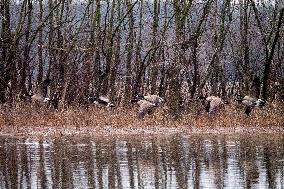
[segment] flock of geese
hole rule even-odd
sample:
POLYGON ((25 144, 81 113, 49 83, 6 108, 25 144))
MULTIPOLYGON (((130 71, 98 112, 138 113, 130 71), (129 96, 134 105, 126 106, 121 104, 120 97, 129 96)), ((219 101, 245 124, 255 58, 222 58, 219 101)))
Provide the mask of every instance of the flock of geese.
MULTIPOLYGON (((157 95, 145 95, 147 96, 140 95, 136 95, 130 102, 138 104, 138 110, 137 114, 138 118, 143 119, 145 115, 150 114, 158 108, 165 102, 164 98, 157 95)), ((196 100, 201 102, 204 108, 209 115, 214 115, 221 111, 224 107, 224 105, 229 103, 229 102, 219 97, 215 96, 207 96, 209 97, 200 96, 196 100)), ((238 102, 244 106, 244 113, 249 116, 252 111, 255 107, 260 107, 265 105, 266 101, 262 99, 256 98, 249 96, 243 96, 239 95, 233 100, 238 102)), ((54 105, 54 108, 57 109, 58 105, 59 98, 55 97, 59 95, 53 95, 54 97, 52 99, 48 98, 48 87, 51 81, 47 79, 43 83, 42 92, 37 94, 31 95, 31 102, 49 103, 54 105)), ((104 106, 108 108, 115 107, 115 104, 109 100, 109 98, 102 96, 89 96, 87 99, 88 103, 97 104, 104 106)))
MULTIPOLYGON (((149 114, 159 107, 162 102, 165 102, 165 99, 156 95, 147 95, 142 98, 138 99, 137 104, 139 105, 138 112, 138 116, 139 118, 143 118, 146 114, 149 114)), ((220 97, 215 96, 211 96, 205 97, 201 96, 197 98, 200 100, 204 107, 204 108, 209 115, 214 115, 221 111, 225 104, 228 104, 229 102, 220 98, 220 97)), ((252 96, 244 96, 238 95, 238 97, 233 100, 238 102, 244 106, 244 113, 249 116, 253 109, 252 108, 265 106, 266 102, 265 100, 251 97, 252 96)))
MULTIPOLYGON (((219 97, 214 96, 210 96, 206 98, 204 97, 199 97, 200 101, 201 99, 203 104, 205 108, 205 109, 209 114, 210 115, 215 114, 221 110, 224 106, 224 105, 229 103, 228 101, 224 100, 219 97)), ((236 101, 240 103, 244 106, 244 113, 249 116, 254 107, 260 107, 265 106, 266 101, 262 99, 254 98, 250 96, 246 96, 238 95, 236 99, 233 100, 236 101)))
MULTIPOLYGON (((157 95, 152 95, 140 96, 140 95, 131 100, 132 103, 137 103, 138 107, 138 111, 137 114, 138 118, 143 119, 147 114, 151 114, 165 102, 164 98, 157 95)), ((214 96, 210 96, 206 97, 200 96, 197 100, 201 101, 203 105, 206 112, 210 115, 214 115, 221 111, 225 104, 228 104, 229 102, 220 98, 221 97, 214 96)), ((244 113, 249 116, 253 109, 252 108, 265 106, 265 100, 251 97, 252 96, 244 96, 238 95, 236 99, 233 99, 238 102, 244 106, 244 113)), ((115 105, 109 101, 109 99, 105 97, 100 96, 100 97, 93 100, 92 102, 96 104, 101 104, 107 107, 114 107, 115 105)))
MULTIPOLYGON (((151 114, 152 113, 157 109, 165 102, 164 98, 157 95, 152 95, 140 96, 140 95, 135 97, 135 98, 131 100, 132 103, 136 103, 138 106, 137 116, 139 119, 143 119, 147 114, 151 114)), ((224 100, 219 97, 215 96, 211 96, 205 97, 201 96, 196 99, 196 100, 200 101, 202 105, 203 105, 205 110, 210 116, 218 113, 221 112, 224 107, 225 104, 228 104, 228 101, 224 100)), ((244 113, 249 116, 252 111, 255 107, 260 107, 265 105, 265 100, 251 97, 252 96, 239 96, 233 100, 238 102, 244 106, 244 113)), ((108 108, 115 107, 115 104, 110 101, 107 97, 101 96, 97 97, 93 96, 89 96, 88 99, 89 103, 100 105, 104 106, 108 108)), ((48 98, 39 97, 38 95, 34 95, 31 97, 32 101, 40 101, 45 103, 50 102, 50 99, 48 98)))
POLYGON ((254 107, 260 107, 265 106, 266 102, 265 100, 261 99, 254 98, 250 96, 246 96, 242 97, 242 95, 240 98, 236 99, 236 101, 241 102, 243 105, 244 103, 245 109, 245 114, 250 115, 251 112, 254 107))

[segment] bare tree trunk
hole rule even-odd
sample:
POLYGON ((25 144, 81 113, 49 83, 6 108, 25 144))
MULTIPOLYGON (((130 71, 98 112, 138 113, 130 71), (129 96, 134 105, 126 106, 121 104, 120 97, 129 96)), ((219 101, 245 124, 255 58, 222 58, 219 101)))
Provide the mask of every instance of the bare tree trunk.
MULTIPOLYGON (((211 77, 211 84, 210 95, 218 96, 219 75, 220 63, 219 53, 217 53, 216 56, 215 61, 212 68, 213 69, 211 77)), ((218 47, 218 34, 219 30, 218 27, 219 23, 218 16, 218 0, 215 0, 214 21, 214 28, 213 45, 213 49, 219 48, 218 47)))
MULTIPOLYGON (((180 70, 181 58, 182 54, 180 49, 177 46, 174 53, 175 58, 174 62, 172 66, 169 71, 169 75, 171 75, 171 77, 169 81, 169 97, 168 106, 170 107, 169 112, 172 117, 177 118, 178 118, 179 113, 179 109, 178 104, 180 99, 181 93, 180 94, 181 89, 179 83, 180 70)), ((179 44, 182 40, 182 33, 183 27, 181 17, 183 16, 181 13, 181 6, 182 6, 180 2, 176 0, 173 1, 173 2, 175 18, 176 36, 176 43, 179 44)))
POLYGON ((9 62, 10 60, 9 55, 10 57, 9 50, 10 50, 12 46, 11 42, 12 40, 12 36, 10 26, 10 0, 1 0, 1 7, 0 5, 1 11, 1 16, 3 16, 1 29, 2 29, 1 34, 1 46, 2 50, 0 66, 0 102, 3 103, 7 101, 5 94, 6 90, 8 86, 8 83, 10 79, 9 69, 13 63, 14 62, 9 62))
POLYGON ((220 55, 223 49, 227 33, 228 33, 232 19, 232 15, 233 11, 231 11, 231 0, 227 0, 223 3, 222 7, 221 16, 221 22, 219 30, 219 34, 216 37, 216 47, 214 50, 214 52, 210 61, 207 70, 207 72, 200 84, 199 89, 201 92, 204 87, 209 78, 213 76, 211 75, 214 74, 214 68, 216 61, 220 55), (226 26, 226 21, 228 18, 228 22, 226 26))
POLYGON ((57 44, 57 49, 58 49, 56 53, 58 58, 57 65, 56 67, 58 72, 58 81, 59 85, 62 85, 63 81, 64 82, 66 70, 65 67, 65 58, 64 60, 65 53, 63 49, 64 49, 64 38, 61 30, 62 30, 60 26, 62 26, 59 24, 63 23, 63 13, 65 8, 64 6, 64 2, 61 2, 61 9, 56 9, 55 15, 56 25, 57 27, 56 32, 57 36, 56 40, 57 44))
POLYGON ((50 14, 48 22, 48 31, 49 29, 48 36, 48 67, 49 65, 47 72, 47 78, 51 77, 53 81, 52 83, 51 90, 54 91, 56 87, 56 80, 55 73, 53 72, 55 64, 56 64, 56 60, 54 46, 54 36, 55 38, 54 31, 54 25, 53 21, 54 17, 53 8, 54 10, 54 5, 52 0, 48 0, 48 7, 50 14))
MULTIPOLYGON (((175 60, 173 64, 170 68, 169 74, 171 78, 170 77, 169 84, 169 99, 168 103, 169 109, 169 113, 173 118, 177 118, 180 116, 180 112, 181 88, 181 84, 180 80, 181 74, 181 66, 184 65, 185 57, 184 51, 182 49, 179 45, 177 45, 174 50, 174 52, 175 60)), ((175 27, 176 37, 175 35, 176 44, 180 44, 184 41, 185 37, 185 30, 184 32, 185 23, 192 1, 183 1, 183 2, 176 0, 173 1, 173 2, 175 22, 175 27)))
MULTIPOLYGON (((68 77, 68 72, 66 64, 66 52, 63 50, 65 46, 64 41, 64 39, 62 31, 61 23, 63 23, 63 16, 65 8, 64 0, 63 2, 59 2, 61 6, 59 10, 59 8, 55 10, 55 19, 57 28, 56 29, 56 39, 57 45, 56 43, 57 48, 56 52, 57 60, 58 60, 55 65, 56 81, 56 90, 54 96, 56 96, 55 100, 58 104, 59 102, 60 107, 64 108, 65 98, 69 82, 68 77)), ((57 3, 57 1, 54 2, 57 3)))
POLYGON ((22 31, 24 27, 25 21, 26 16, 27 16, 26 12, 27 0, 23 0, 21 7, 15 32, 16 33, 12 33, 10 27, 10 0, 1 0, 1 13, 3 16, 2 23, 1 40, 3 40, 1 44, 2 51, 2 55, 0 65, 0 102, 4 102, 7 100, 13 101, 17 95, 18 91, 18 72, 17 68, 21 66, 20 63, 17 67, 17 57, 16 54, 18 50, 19 42, 22 35, 22 31), (9 100, 5 94, 9 90, 9 100))
POLYGON ((28 13, 28 19, 26 28, 25 33, 25 43, 24 54, 24 58, 22 61, 20 73, 21 77, 20 83, 21 93, 22 96, 27 96, 28 92, 26 86, 27 71, 29 71, 30 53, 31 44, 30 43, 30 32, 32 25, 32 12, 33 8, 32 1, 30 0, 28 0, 28 10, 27 15, 28 13))
MULTIPOLYGON (((154 0, 154 5, 153 3, 154 9, 153 17, 152 34, 152 42, 151 46, 154 47, 158 46, 157 37, 159 25, 160 6, 160 0, 154 0)), ((159 61, 159 57, 158 57, 157 53, 156 53, 151 56, 154 56, 153 61, 151 65, 151 73, 150 90, 151 94, 155 94, 157 89, 158 70, 158 65, 157 61, 159 61)))
MULTIPOLYGON (((78 99, 77 99, 79 103, 85 105, 83 106, 88 105, 87 98, 88 96, 92 96, 93 95, 91 89, 93 70, 93 64, 92 60, 93 52, 94 51, 90 50, 83 55, 83 62, 81 75, 82 79, 82 90, 79 91, 78 99)), ((94 45, 94 30, 93 26, 94 18, 93 19, 94 11, 94 2, 88 2, 91 3, 89 8, 87 10, 89 17, 88 23, 90 26, 90 36, 86 36, 89 38, 88 47, 91 49, 94 45)), ((70 80, 72 80, 72 76, 74 72, 75 74, 78 68, 73 64, 70 73, 70 80)), ((69 4, 66 8, 68 10, 69 8, 69 4)))
MULTIPOLYGON (((43 77, 43 46, 43 29, 41 28, 39 29, 38 38, 38 69, 37 84, 40 85, 41 85, 43 77)), ((38 15, 39 23, 40 25, 43 21, 43 0, 39 0, 39 11, 38 15)))
MULTIPOLYGON (((114 17, 115 5, 116 1, 114 0, 112 2, 110 14, 109 23, 107 24, 105 19, 105 28, 109 27, 107 33, 104 35, 106 36, 104 40, 107 44, 106 45, 106 52, 103 51, 104 55, 105 55, 106 63, 105 70, 102 76, 101 90, 101 94, 106 96, 109 90, 109 82, 111 67, 114 65, 112 57, 113 55, 113 50, 114 38, 112 38, 114 21, 114 17)), ((108 9, 107 12, 109 12, 108 9)), ((109 8, 109 5, 108 6, 109 8)))
POLYGON ((125 82, 125 86, 124 103, 126 104, 130 102, 131 98, 132 74, 131 75, 132 69, 132 65, 131 67, 133 51, 134 43, 134 20, 132 8, 132 3, 130 0, 126 0, 127 11, 130 11, 128 15, 128 25, 129 33, 128 31, 126 50, 127 50, 126 67, 126 73, 125 77, 126 77, 125 82))
POLYGON ((283 22, 284 9, 283 7, 280 11, 279 17, 278 19, 277 28, 275 32, 275 34, 271 47, 269 51, 270 52, 268 57, 266 57, 264 73, 263 82, 263 87, 261 93, 262 98, 266 99, 267 101, 269 92, 268 94, 269 81, 271 66, 273 59, 274 54, 277 42, 280 36, 280 29, 283 22))
POLYGON ((132 91, 132 97, 135 98, 135 96, 139 94, 143 94, 143 83, 142 78, 143 80, 144 67, 144 63, 142 60, 142 54, 141 56, 142 47, 143 43, 141 38, 142 38, 143 20, 143 11, 144 1, 142 0, 140 1, 140 5, 139 24, 139 31, 136 48, 135 63, 136 61, 136 71, 135 78, 132 91))
MULTIPOLYGON (((226 86, 224 68, 223 63, 222 65, 220 61, 221 57, 221 51, 220 51, 218 52, 217 52, 215 57, 214 64, 212 64, 211 89, 211 95, 222 96, 220 97, 225 98, 227 94, 226 93, 226 86)), ((215 26, 214 45, 214 49, 218 49, 219 47, 220 39, 221 41, 225 39, 225 33, 224 29, 225 23, 225 17, 228 15, 230 21, 230 0, 228 0, 222 5, 221 16, 221 23, 219 23, 218 18, 218 1, 214 1, 216 2, 215 9, 216 7, 215 13, 215 17, 216 21, 215 26), (220 38, 218 32, 218 25, 221 25, 220 32, 224 39, 220 38)), ((227 24, 230 25, 230 22, 227 24)))
MULTIPOLYGON (((262 37, 262 41, 264 42, 265 46, 265 66, 263 76, 263 82, 262 80, 263 85, 260 96, 264 99, 266 100, 268 99, 269 89, 270 82, 269 81, 271 66, 277 42, 280 36, 280 29, 283 22, 284 9, 283 4, 279 11, 279 15, 277 23, 276 22, 276 18, 274 22, 274 23, 277 27, 272 28, 269 34, 270 35, 266 35, 263 28, 259 15, 259 12, 255 4, 254 0, 250 0, 255 16, 257 23, 258 28, 262 37), (272 39, 273 34, 274 34, 274 38, 272 39)), ((278 9, 277 5, 274 10, 274 15, 277 15, 278 9)))
POLYGON ((101 71, 100 68, 101 62, 100 49, 102 41, 101 40, 101 7, 100 0, 96 0, 95 14, 94 19, 93 27, 95 34, 95 41, 96 41, 94 45, 95 51, 95 58, 94 63, 95 61, 94 70, 94 80, 96 92, 95 93, 96 96, 99 96, 100 90, 99 92, 100 84, 100 79, 101 78, 97 77, 101 75, 101 71))
POLYGON ((162 42, 161 40, 160 58, 163 63, 160 70, 161 74, 159 86, 159 96, 164 97, 166 93, 167 87, 167 79, 166 62, 166 57, 165 57, 167 52, 166 51, 165 47, 166 41, 166 32, 168 29, 168 18, 167 20, 168 14, 168 6, 169 0, 166 0, 164 3, 164 16, 163 31, 161 36, 162 42))
POLYGON ((193 98, 195 94, 200 83, 199 62, 198 64, 198 61, 197 57, 198 51, 199 41, 203 31, 203 30, 201 29, 205 27, 203 26, 206 22, 209 15, 212 2, 212 0, 207 0, 206 4, 204 5, 203 14, 199 22, 197 27, 194 32, 193 36, 192 47, 192 51, 191 60, 193 67, 193 76, 191 89, 190 94, 191 99, 193 98))
POLYGON ((249 50, 248 35, 248 30, 249 30, 248 26, 249 22, 248 9, 249 8, 248 5, 249 1, 247 0, 241 0, 240 3, 240 23, 241 43, 241 52, 243 72, 244 87, 243 90, 244 94, 248 94, 249 92, 250 73, 249 69, 250 70, 249 50))
MULTIPOLYGON (((114 54, 112 58, 113 65, 111 69, 110 78, 110 82, 109 80, 110 86, 110 99, 113 101, 118 99, 115 98, 116 90, 116 84, 115 86, 117 68, 119 66, 120 62, 120 56, 121 42, 120 37, 121 39, 121 34, 120 25, 117 29, 115 36, 114 49, 114 54)), ((121 13, 121 1, 117 1, 117 17, 116 21, 119 22, 120 22, 122 18, 121 13)))

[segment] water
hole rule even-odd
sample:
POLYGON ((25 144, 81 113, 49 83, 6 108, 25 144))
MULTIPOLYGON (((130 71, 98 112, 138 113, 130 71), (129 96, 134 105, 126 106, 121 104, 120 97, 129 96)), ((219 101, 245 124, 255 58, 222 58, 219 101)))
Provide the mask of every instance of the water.
POLYGON ((270 188, 284 188, 284 135, 224 135, 220 136, 206 135, 193 135, 189 136, 175 135, 161 138, 153 137, 131 137, 127 138, 115 137, 94 138, 64 137, 49 139, 14 138, 0 137, 0 188, 91 188, 162 188, 270 188))

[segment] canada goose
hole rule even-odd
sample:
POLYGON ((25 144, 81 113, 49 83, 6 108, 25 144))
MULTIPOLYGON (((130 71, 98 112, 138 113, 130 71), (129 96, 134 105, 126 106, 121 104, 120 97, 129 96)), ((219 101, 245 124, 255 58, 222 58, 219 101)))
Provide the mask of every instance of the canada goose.
POLYGON ((254 98, 250 96, 243 96, 239 95, 237 99, 235 100, 239 102, 241 102, 244 106, 245 104, 245 114, 250 115, 251 112, 254 107, 259 107, 264 106, 266 102, 264 101, 266 100, 254 98))
POLYGON ((141 100, 136 103, 139 105, 138 112, 138 118, 142 119, 142 117, 143 119, 145 115, 148 114, 152 113, 155 108, 157 107, 156 104, 150 102, 146 100, 141 100))
POLYGON ((224 104, 227 104, 227 102, 223 100, 219 97, 215 96, 203 97, 204 96, 198 98, 202 100, 203 100, 203 105, 205 106, 205 110, 210 114, 208 115, 212 115, 215 114, 220 111, 223 106, 224 108, 224 104))
POLYGON ((156 105, 157 107, 160 106, 161 103, 166 101, 165 100, 165 99, 157 95, 146 95, 145 97, 144 95, 144 99, 156 105))
POLYGON ((156 108, 160 106, 162 102, 165 102, 165 99, 157 95, 147 95, 145 96, 141 95, 137 95, 130 101, 133 102, 137 102, 138 106, 139 104, 138 113, 138 118, 142 119, 147 113, 149 114, 153 112, 156 108))
POLYGON ((50 101, 51 100, 49 96, 50 96, 50 91, 49 87, 52 81, 52 80, 48 78, 46 79, 40 84, 38 89, 36 93, 34 94, 32 94, 31 90, 29 95, 30 96, 31 102, 36 103, 34 102, 42 103, 46 103, 50 101))
POLYGON ((35 94, 31 96, 31 97, 32 102, 41 102, 46 103, 50 101, 50 98, 46 97, 42 97, 44 96, 40 94, 35 94))
POLYGON ((110 101, 107 97, 101 96, 97 97, 93 96, 89 96, 91 97, 88 97, 88 99, 91 103, 105 105, 103 106, 110 107, 114 107, 115 105, 111 102, 110 101))
POLYGON ((34 107, 39 108, 44 107, 48 108, 50 102, 51 102, 50 98, 46 97, 44 97, 41 93, 37 93, 35 94, 31 94, 29 98, 32 105, 32 107, 34 107))
POLYGON ((148 95, 144 96, 142 95, 138 95, 134 97, 131 101, 132 102, 139 102, 141 100, 145 100, 154 104, 158 107, 158 105, 159 107, 161 103, 165 102, 165 99, 164 98, 157 95, 148 95))

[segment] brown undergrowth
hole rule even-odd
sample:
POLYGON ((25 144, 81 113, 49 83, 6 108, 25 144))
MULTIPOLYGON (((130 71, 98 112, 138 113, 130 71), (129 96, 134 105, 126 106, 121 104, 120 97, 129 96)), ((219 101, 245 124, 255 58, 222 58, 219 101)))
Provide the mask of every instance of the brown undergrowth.
POLYGON ((224 133, 241 132, 284 132, 283 104, 276 106, 269 105, 263 108, 255 108, 250 116, 246 116, 243 112, 242 108, 239 108, 232 104, 225 107, 225 109, 217 115, 210 116, 198 107, 194 107, 185 113, 181 114, 179 120, 173 120, 168 116, 166 106, 155 111, 152 115, 148 115, 142 120, 137 118, 135 108, 125 109, 127 108, 119 108, 111 110, 101 107, 91 107, 87 108, 71 107, 62 111, 56 111, 48 109, 44 107, 28 105, 15 105, 11 106, 3 105, 0 108, 0 134, 5 135, 53 135, 93 134, 101 135, 124 134, 166 134, 182 132, 189 133, 213 133, 220 132, 224 133))

